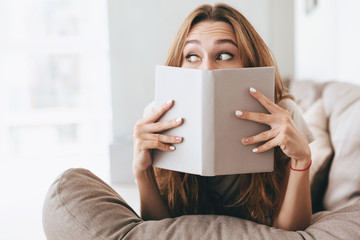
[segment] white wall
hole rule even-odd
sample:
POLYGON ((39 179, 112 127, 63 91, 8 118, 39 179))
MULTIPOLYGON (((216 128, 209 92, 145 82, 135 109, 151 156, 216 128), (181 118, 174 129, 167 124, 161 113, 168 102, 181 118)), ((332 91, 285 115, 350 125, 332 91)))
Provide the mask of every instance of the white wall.
POLYGON ((335 54, 336 43, 335 28, 336 30, 335 7, 335 0, 318 1, 318 6, 311 12, 307 14, 306 11, 305 1, 301 0, 296 0, 296 14, 295 18, 296 30, 295 45, 296 65, 295 76, 299 79, 314 79, 326 81, 336 76, 336 52, 335 54))
POLYGON ((269 16, 269 23, 267 31, 269 34, 269 39, 268 43, 267 43, 273 54, 277 63, 280 73, 284 77, 293 78, 295 70, 295 30, 294 26, 295 5, 294 0, 270 0, 269 9, 268 8, 269 16))
POLYGON ((360 54, 360 33, 359 29, 360 17, 359 11, 360 7, 360 1, 356 0, 318 0, 318 6, 310 13, 306 15, 305 6, 305 1, 301 0, 296 0, 295 27, 296 31, 295 42, 295 62, 296 68, 295 73, 295 77, 299 79, 314 79, 320 81, 324 81, 333 80, 350 82, 360 84, 360 73, 358 70, 360 63, 358 57, 360 54))
POLYGON ((336 48, 336 57, 337 73, 336 78, 340 80, 355 83, 360 85, 360 72, 359 70, 360 62, 359 58, 360 54, 360 16, 359 12, 360 6, 360 0, 336 0, 337 17, 337 30, 336 39, 337 43, 336 48))

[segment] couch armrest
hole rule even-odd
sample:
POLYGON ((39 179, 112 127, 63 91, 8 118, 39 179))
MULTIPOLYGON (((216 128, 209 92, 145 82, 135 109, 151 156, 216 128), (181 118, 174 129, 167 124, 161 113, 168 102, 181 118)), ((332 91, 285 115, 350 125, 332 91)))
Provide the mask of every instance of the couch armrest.
POLYGON ((355 206, 346 208, 332 213, 321 213, 314 216, 318 216, 314 225, 310 226, 305 232, 297 232, 281 230, 234 217, 210 215, 191 215, 154 221, 143 221, 113 189, 89 171, 82 169, 70 169, 63 173, 51 186, 45 199, 43 211, 43 222, 44 230, 48 240, 61 239, 61 240, 74 239, 80 240, 109 239, 193 239, 227 239, 303 239, 302 235, 309 239, 315 237, 319 239, 326 239, 343 234, 351 239, 358 233, 360 228, 359 211, 360 203, 355 206))
POLYGON ((303 235, 304 239, 310 240, 311 239, 360 239, 360 200, 346 207, 339 209, 335 211, 325 211, 317 213, 313 215, 313 224, 304 231, 298 232, 303 235))

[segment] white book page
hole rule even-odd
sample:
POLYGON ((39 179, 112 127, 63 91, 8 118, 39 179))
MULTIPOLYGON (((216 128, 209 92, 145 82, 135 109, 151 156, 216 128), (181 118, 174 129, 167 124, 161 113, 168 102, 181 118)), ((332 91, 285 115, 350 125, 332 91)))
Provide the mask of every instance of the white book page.
POLYGON ((158 150, 153 150, 153 166, 166 169, 201 175, 201 141, 201 129, 202 125, 201 120, 201 110, 202 106, 201 97, 202 71, 191 69, 177 68, 173 67, 157 66, 156 71, 155 94, 155 107, 157 108, 169 100, 174 100, 174 105, 168 112, 164 114, 160 121, 165 121, 178 118, 179 117, 183 118, 183 123, 180 127, 165 131, 161 134, 172 136, 179 136, 183 137, 183 142, 179 144, 174 144, 177 150, 170 152, 165 152, 158 150))

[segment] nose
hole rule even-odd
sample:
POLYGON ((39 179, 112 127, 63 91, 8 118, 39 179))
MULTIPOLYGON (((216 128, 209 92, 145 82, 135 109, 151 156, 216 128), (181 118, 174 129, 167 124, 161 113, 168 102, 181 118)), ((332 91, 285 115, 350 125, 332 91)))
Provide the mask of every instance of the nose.
POLYGON ((205 70, 211 70, 216 69, 216 65, 215 62, 214 62, 210 59, 207 57, 203 59, 201 64, 200 69, 205 70))

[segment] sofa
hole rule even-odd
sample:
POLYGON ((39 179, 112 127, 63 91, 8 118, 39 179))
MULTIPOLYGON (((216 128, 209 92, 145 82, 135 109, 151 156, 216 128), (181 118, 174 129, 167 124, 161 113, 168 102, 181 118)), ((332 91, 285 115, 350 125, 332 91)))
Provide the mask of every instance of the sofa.
POLYGON ((347 239, 360 239, 360 125, 358 121, 360 117, 360 86, 347 83, 335 82, 318 83, 311 81, 292 81, 289 87, 291 92, 295 96, 315 139, 310 145, 312 153, 313 164, 310 171, 310 176, 313 210, 312 224, 303 231, 287 231, 270 227, 234 217, 213 215, 190 215, 156 221, 144 221, 136 213, 112 188, 88 170, 84 169, 70 169, 61 174, 50 187, 44 202, 43 213, 43 226, 47 239, 75 240, 90 239, 226 239, 347 239))

